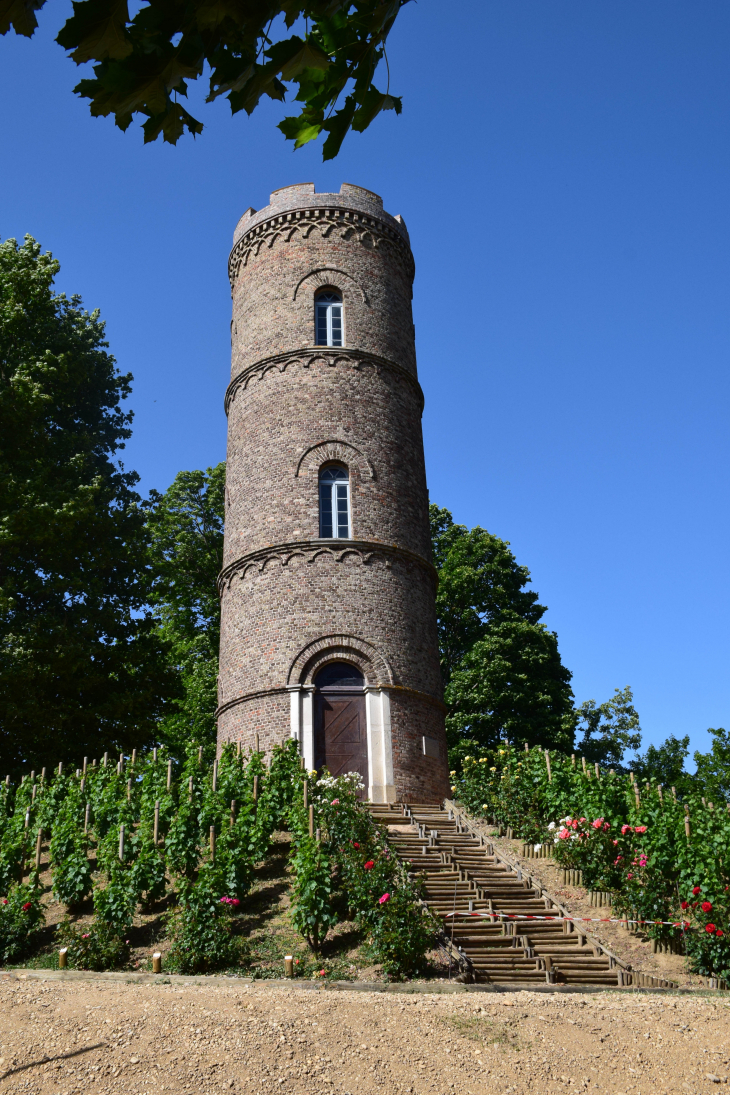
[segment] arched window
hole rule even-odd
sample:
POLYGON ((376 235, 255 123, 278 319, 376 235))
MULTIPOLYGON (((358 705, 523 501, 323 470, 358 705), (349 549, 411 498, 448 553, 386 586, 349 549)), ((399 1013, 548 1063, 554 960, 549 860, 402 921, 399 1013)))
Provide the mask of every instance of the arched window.
POLYGON ((347 470, 340 466, 328 466, 321 470, 319 476, 320 538, 350 538, 349 476, 347 470))
POLYGON ((316 345, 331 346, 343 346, 343 310, 342 297, 336 290, 326 289, 317 294, 315 301, 315 325, 316 345))

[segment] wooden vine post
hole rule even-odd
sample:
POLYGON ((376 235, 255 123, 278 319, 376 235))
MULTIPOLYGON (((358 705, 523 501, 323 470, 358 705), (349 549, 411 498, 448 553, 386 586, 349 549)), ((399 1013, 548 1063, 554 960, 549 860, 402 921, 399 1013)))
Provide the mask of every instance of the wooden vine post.
POLYGON ((211 861, 214 862, 215 861, 216 837, 215 826, 211 825, 210 827, 209 840, 210 851, 211 861))
POLYGON ((169 759, 167 769, 167 781, 166 788, 168 792, 170 792, 172 783, 172 760, 169 759))
POLYGON ((37 835, 35 855, 35 869, 37 875, 40 871, 41 853, 43 831, 39 828, 37 835))
POLYGON ((684 820, 686 839, 689 844, 691 837, 691 831, 689 811, 689 806, 685 804, 685 820, 684 820))
POLYGON ((212 790, 215 794, 217 790, 218 768, 218 760, 216 759, 213 763, 212 786, 212 790))
POLYGON ((159 838, 159 825, 160 805, 160 801, 156 799, 154 813, 153 843, 156 848, 158 846, 159 838))
POLYGON ((309 811, 309 834, 310 838, 314 836, 314 806, 310 804, 309 811))
POLYGON ((121 823, 120 827, 119 838, 118 857, 120 862, 124 863, 125 845, 125 825, 121 823))
POLYGON ((551 767, 549 751, 547 748, 544 752, 546 764, 548 779, 550 783, 552 780, 551 767))

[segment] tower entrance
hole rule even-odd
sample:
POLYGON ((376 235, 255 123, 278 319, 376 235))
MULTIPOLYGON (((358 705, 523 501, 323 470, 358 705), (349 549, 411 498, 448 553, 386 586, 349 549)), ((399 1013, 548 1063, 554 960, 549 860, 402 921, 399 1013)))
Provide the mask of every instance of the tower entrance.
POLYGON ((354 771, 360 774, 364 786, 359 797, 365 797, 368 781, 367 727, 363 674, 354 666, 343 662, 332 662, 322 668, 314 678, 315 691, 314 718, 314 762, 317 770, 327 767, 331 775, 338 776, 354 771))

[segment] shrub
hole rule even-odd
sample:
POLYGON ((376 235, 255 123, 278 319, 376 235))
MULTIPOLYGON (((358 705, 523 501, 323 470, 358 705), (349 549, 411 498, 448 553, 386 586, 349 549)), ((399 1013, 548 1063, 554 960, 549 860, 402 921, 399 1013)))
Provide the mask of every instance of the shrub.
POLYGON ((5 963, 17 959, 22 953, 34 933, 43 922, 43 914, 40 903, 41 890, 35 886, 18 884, 12 887, 5 898, 0 898, 0 962, 5 963))
POLYGON ((68 959, 70 967, 82 970, 101 971, 122 967, 128 963, 130 958, 129 940, 111 923, 97 917, 89 926, 74 926, 67 917, 60 923, 57 930, 57 938, 59 945, 68 947, 68 959))
POLYGON ((183 886, 179 907, 168 916, 168 934, 172 941, 167 961, 169 967, 183 973, 202 973, 236 964, 239 950, 237 942, 232 933, 232 916, 236 906, 222 899, 229 896, 220 892, 220 878, 213 867, 206 865, 201 869, 197 882, 183 886))

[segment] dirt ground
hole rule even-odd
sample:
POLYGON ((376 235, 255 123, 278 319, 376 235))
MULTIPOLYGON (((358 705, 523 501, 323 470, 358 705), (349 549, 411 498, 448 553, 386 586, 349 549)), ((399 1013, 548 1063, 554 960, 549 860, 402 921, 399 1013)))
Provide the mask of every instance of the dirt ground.
POLYGON ((337 1095, 395 1092, 410 1095, 518 1095, 529 1092, 581 1091, 651 1095, 712 1091, 726 1082, 730 1063, 730 998, 608 992, 593 995, 545 994, 531 992, 442 995, 310 990, 257 982, 247 985, 114 984, 107 982, 15 981, 5 977, 0 984, 0 1079, 3 1093, 65 1095, 91 1091, 96 1095, 140 1095, 210 1093, 241 1095, 252 1092, 330 1093, 337 1095))

